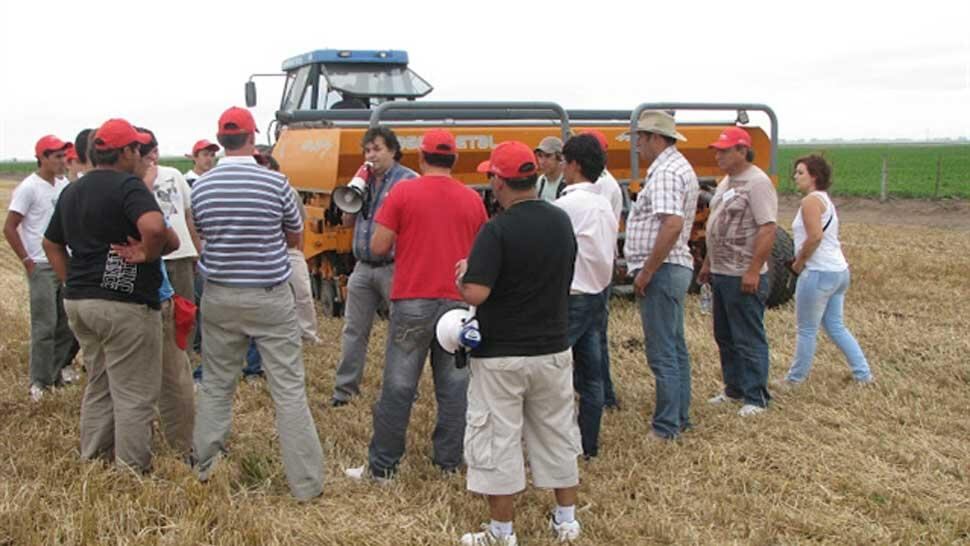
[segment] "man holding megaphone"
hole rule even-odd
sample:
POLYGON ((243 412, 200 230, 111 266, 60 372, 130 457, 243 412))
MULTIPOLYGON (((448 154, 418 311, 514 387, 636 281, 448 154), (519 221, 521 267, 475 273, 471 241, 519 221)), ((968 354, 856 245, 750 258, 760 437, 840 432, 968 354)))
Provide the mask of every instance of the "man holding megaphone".
POLYGON ((335 203, 344 213, 344 224, 354 226, 353 251, 356 264, 348 280, 341 344, 341 357, 336 370, 335 387, 331 402, 334 407, 346 405, 351 398, 360 394, 359 387, 364 370, 367 346, 374 319, 381 302, 388 306, 394 267, 394 248, 385 255, 377 255, 370 249, 370 241, 375 230, 375 220, 387 194, 399 181, 418 177, 415 172, 399 163, 401 156, 400 144, 394 132, 386 126, 368 129, 361 142, 365 161, 349 185, 335 189, 333 196, 335 203))

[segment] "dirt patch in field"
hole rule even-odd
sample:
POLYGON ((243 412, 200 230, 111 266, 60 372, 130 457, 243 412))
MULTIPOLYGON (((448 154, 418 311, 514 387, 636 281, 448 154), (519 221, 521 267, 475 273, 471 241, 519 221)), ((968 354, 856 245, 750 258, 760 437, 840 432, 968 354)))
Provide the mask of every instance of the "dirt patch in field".
MULTIPOLYGON (((970 202, 963 200, 944 199, 940 200, 905 199, 891 199, 883 204, 877 199, 851 197, 847 198, 834 197, 834 200, 842 222, 847 223, 878 225, 899 225, 918 226, 965 231, 970 231, 970 202)), ((793 218, 799 206, 800 196, 782 194, 779 198, 779 215, 784 220, 793 218)))

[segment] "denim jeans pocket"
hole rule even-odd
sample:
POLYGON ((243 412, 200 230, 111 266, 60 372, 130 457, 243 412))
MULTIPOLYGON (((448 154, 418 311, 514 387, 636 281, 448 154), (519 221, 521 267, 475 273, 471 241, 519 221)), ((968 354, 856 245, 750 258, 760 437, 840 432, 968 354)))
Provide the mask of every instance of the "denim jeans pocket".
POLYGON ((765 274, 760 276, 760 277, 758 286, 756 292, 757 297, 761 304, 765 305, 770 294, 770 282, 765 274))
POLYGON ((391 310, 390 325, 390 330, 389 334, 392 338, 393 343, 407 353, 414 351, 422 344, 422 340, 430 330, 435 322, 432 317, 413 309, 403 309, 399 306, 393 306, 391 310))
POLYGON ((486 410, 474 410, 469 407, 466 417, 466 428, 464 442, 464 453, 467 465, 472 468, 483 469, 496 469, 494 453, 494 431, 490 413, 486 410))
POLYGON ((817 277, 817 289, 824 294, 833 294, 840 284, 840 275, 834 272, 823 271, 815 272, 814 273, 817 277))

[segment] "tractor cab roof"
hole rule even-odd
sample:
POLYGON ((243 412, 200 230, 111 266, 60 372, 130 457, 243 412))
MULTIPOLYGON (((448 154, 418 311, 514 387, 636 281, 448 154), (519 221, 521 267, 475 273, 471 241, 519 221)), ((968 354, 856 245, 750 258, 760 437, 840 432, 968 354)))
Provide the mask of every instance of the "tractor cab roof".
POLYGON ((314 100, 312 107, 297 97, 307 97, 302 88, 314 86, 315 96, 336 92, 346 100, 361 99, 365 102, 373 100, 380 101, 391 99, 413 99, 425 96, 434 88, 425 80, 408 67, 408 53, 400 50, 348 50, 324 49, 310 52, 287 59, 282 64, 282 68, 294 81, 296 85, 287 91, 291 100, 284 99, 283 110, 300 109, 299 105, 313 109, 326 107, 314 100))
POLYGON ((398 50, 349 50, 324 49, 313 51, 286 59, 282 64, 282 70, 288 72, 307 65, 320 63, 343 64, 370 64, 401 65, 406 67, 408 63, 408 55, 406 51, 398 50))

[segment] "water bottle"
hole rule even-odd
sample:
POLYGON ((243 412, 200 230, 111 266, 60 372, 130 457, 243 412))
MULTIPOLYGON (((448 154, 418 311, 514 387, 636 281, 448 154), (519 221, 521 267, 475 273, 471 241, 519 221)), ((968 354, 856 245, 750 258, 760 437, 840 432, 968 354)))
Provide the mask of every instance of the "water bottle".
POLYGON ((706 283, 701 285, 700 292, 700 312, 703 314, 710 314, 712 309, 712 299, 713 301, 712 290, 710 284, 706 283))

